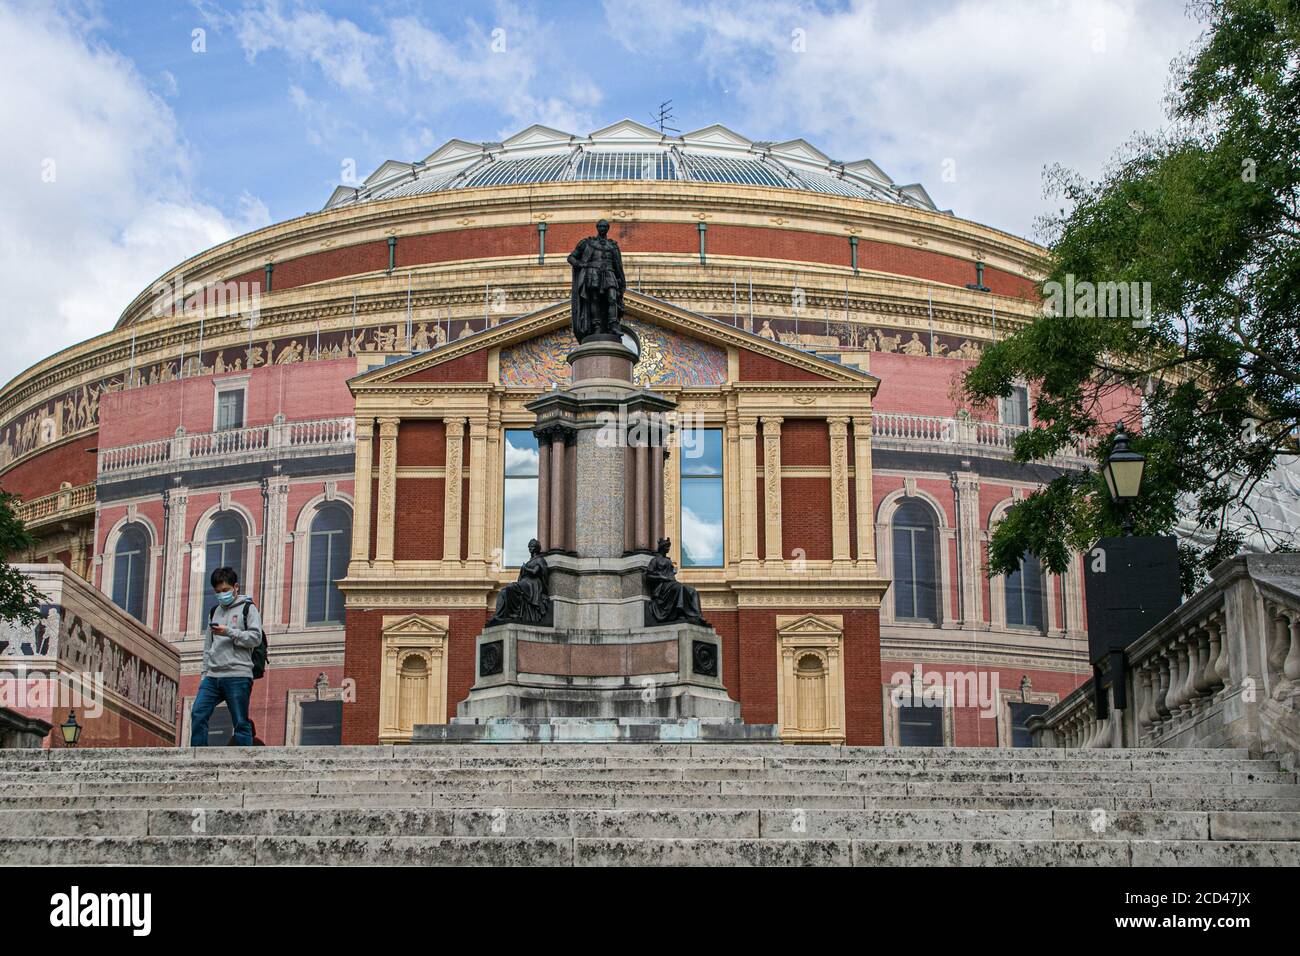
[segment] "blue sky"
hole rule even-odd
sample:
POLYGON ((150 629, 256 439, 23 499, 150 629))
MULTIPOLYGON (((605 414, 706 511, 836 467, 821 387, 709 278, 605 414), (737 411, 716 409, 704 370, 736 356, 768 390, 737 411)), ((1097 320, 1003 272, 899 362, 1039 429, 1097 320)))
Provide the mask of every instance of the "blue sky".
POLYGON ((10 345, 0 357, 0 382, 47 354, 110 328, 131 297, 189 255, 244 231, 320 209, 351 161, 361 179, 385 159, 419 160, 449 138, 500 139, 536 121, 583 134, 627 116, 645 123, 660 100, 671 99, 681 130, 722 123, 755 140, 804 137, 838 160, 873 159, 899 183, 921 181, 941 208, 1032 238, 1035 218, 1049 206, 1040 186, 1043 165, 1060 162, 1091 176, 1132 133, 1159 125, 1170 60, 1190 47, 1200 31, 1177 0, 848 0, 844 2, 640 0, 529 3, 301 2, 297 0, 197 0, 191 3, 0 0, 0 120, 11 141, 0 157, 0 279, 8 289, 2 317, 10 345))

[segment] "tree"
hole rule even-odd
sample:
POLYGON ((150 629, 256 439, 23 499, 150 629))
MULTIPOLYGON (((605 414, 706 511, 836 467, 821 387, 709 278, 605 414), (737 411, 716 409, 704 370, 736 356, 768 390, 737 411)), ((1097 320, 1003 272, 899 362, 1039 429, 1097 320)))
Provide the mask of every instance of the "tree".
POLYGON ((0 621, 16 621, 29 625, 37 622, 39 608, 44 599, 42 593, 18 570, 3 557, 33 547, 34 540, 14 511, 13 505, 16 497, 0 490, 0 621))
MULTIPOLYGON (((1191 591, 1209 567, 1239 551, 1247 535, 1256 533, 1273 550, 1292 550, 1294 540, 1268 531, 1251 508, 1251 493, 1284 455, 1294 454, 1300 417, 1300 6, 1287 0, 1204 0, 1191 9, 1208 26, 1195 51, 1174 64, 1167 129, 1136 137, 1092 183, 1059 167, 1047 170, 1048 187, 1066 201, 1058 213, 1042 219, 1048 249, 1041 266, 1045 313, 1008 338, 989 347, 963 381, 971 401, 985 405, 1024 379, 1035 384, 1035 424, 1014 443, 1016 460, 1034 461, 1080 439, 1094 441, 1098 466, 1109 453, 1116 409, 1127 405, 1133 447, 1149 457, 1142 493, 1133 515, 1138 534, 1168 533, 1184 517, 1197 523, 1191 542, 1180 545, 1184 588, 1191 591)), ((1119 533, 1122 519, 1097 470, 1061 476, 1014 506, 991 538, 990 570, 1011 572, 1027 549, 1059 574, 1073 551, 1085 550, 1100 536, 1119 533)))

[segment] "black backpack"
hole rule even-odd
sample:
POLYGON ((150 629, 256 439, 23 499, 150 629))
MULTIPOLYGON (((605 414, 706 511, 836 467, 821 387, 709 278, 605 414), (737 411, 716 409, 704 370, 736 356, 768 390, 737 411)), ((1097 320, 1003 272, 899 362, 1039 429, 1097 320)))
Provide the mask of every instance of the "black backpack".
MULTIPOLYGON (((267 638, 263 627, 260 643, 252 649, 252 662, 253 680, 260 679, 264 676, 268 655, 267 638)), ((242 623, 241 630, 246 630, 248 622, 248 609, 253 602, 250 600, 242 603, 242 623)), ((209 614, 209 626, 211 626, 216 610, 220 605, 214 605, 209 614)))

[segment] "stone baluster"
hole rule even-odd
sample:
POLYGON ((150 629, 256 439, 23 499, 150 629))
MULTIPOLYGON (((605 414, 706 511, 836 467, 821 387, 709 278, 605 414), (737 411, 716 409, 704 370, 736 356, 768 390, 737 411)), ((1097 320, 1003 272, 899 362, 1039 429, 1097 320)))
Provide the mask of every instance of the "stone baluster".
POLYGON ((1212 697, 1212 690, 1215 685, 1213 670, 1215 659, 1218 655, 1211 652, 1209 632, 1203 624, 1195 633, 1198 651, 1198 660, 1199 666, 1196 673, 1195 686, 1197 697, 1196 705, 1199 710, 1208 705, 1212 697))
POLYGON ((1286 616, 1289 625, 1288 642, 1288 650, 1282 665, 1283 674, 1290 682, 1300 681, 1300 612, 1290 611, 1286 616))
POLYGON ((1268 621, 1268 636, 1266 644, 1266 658, 1267 672, 1270 676, 1281 674, 1287 654, 1290 639, 1289 624, 1280 605, 1272 602, 1265 602, 1265 610, 1268 621))
POLYGON ((1228 636, 1224 629, 1224 616, 1222 610, 1217 610, 1209 617, 1210 625, 1218 638, 1219 653, 1216 662, 1215 669, 1222 686, 1219 693, 1220 697, 1231 685, 1231 666, 1229 657, 1228 636))
POLYGON ((1159 730, 1172 719, 1172 709, 1170 705, 1170 691, 1173 685, 1173 659, 1168 647, 1161 649, 1158 655, 1159 685, 1156 702, 1158 718, 1154 729, 1159 730))
POLYGON ((1212 699, 1217 699, 1226 684, 1225 676, 1218 670, 1222 651, 1221 641, 1222 637, 1218 622, 1217 616, 1212 614, 1205 619, 1204 626, 1208 644, 1208 657, 1204 676, 1212 699))
POLYGON ((1138 691, 1138 699, 1135 703, 1135 720, 1136 732, 1139 739, 1147 735, 1151 729, 1152 721, 1151 715, 1152 689, 1152 673, 1149 661, 1136 670, 1135 685, 1138 691))
POLYGON ((1196 638, 1195 629, 1183 631, 1179 639, 1186 652, 1186 664, 1187 672, 1184 678, 1183 699, 1184 697, 1183 710, 1184 716, 1191 715, 1196 709, 1197 692, 1196 681, 1200 671, 1199 649, 1196 638))

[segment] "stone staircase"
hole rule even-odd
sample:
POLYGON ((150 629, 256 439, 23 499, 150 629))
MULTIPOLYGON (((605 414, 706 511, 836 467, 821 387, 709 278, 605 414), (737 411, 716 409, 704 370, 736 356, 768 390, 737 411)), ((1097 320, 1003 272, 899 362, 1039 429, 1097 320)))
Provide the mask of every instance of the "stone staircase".
POLYGON ((755 745, 430 745, 398 747, 0 751, 0 865, 116 864, 867 865, 1300 865, 1300 785, 1277 761, 1250 759, 1246 750, 1014 750, 755 745))

